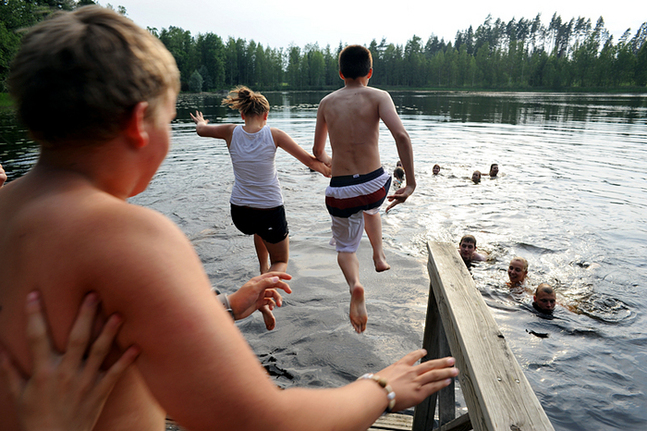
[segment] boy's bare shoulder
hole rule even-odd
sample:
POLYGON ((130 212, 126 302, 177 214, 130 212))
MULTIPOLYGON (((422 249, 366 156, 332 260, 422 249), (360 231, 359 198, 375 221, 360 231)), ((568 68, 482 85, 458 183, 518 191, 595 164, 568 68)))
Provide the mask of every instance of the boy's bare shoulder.
POLYGON ((62 248, 69 256, 77 255, 79 251, 84 250, 91 254, 106 251, 110 253, 111 248, 123 247, 125 237, 128 243, 146 238, 153 243, 158 241, 177 237, 179 229, 168 218, 154 210, 131 204, 109 194, 87 188, 67 192, 55 193, 25 205, 24 210, 16 215, 21 217, 17 221, 22 227, 16 231, 27 231, 34 232, 36 237, 41 236, 62 248))
POLYGON ((122 240, 127 237, 129 242, 138 241, 149 241, 156 243, 172 240, 185 239, 179 228, 169 219, 162 214, 152 209, 128 203, 112 197, 104 197, 93 205, 89 205, 84 209, 85 215, 81 223, 85 228, 95 232, 112 244, 111 238, 122 240))
POLYGON ((325 104, 337 98, 338 97, 338 93, 341 89, 329 93, 320 100, 320 106, 325 104))
POLYGON ((344 110, 350 106, 364 106, 368 104, 381 106, 383 104, 391 104, 392 100, 390 94, 386 91, 377 88, 366 86, 359 86, 355 87, 344 87, 329 94, 322 99, 319 106, 321 110, 325 112, 329 110, 336 111, 340 109, 344 110), (338 107, 343 104, 345 108, 338 107))

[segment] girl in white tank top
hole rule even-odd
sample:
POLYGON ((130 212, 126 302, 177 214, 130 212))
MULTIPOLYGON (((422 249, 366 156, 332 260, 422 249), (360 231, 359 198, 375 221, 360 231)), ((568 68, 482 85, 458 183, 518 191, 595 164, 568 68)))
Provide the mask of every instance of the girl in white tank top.
MULTIPOLYGON (((270 106, 266 98, 259 93, 255 93, 246 87, 240 86, 231 91, 223 103, 240 112, 245 125, 227 124, 209 124, 200 111, 190 115, 196 124, 196 131, 199 136, 216 138, 225 140, 231 156, 235 179, 230 200, 233 220, 238 229, 245 234, 253 234, 261 274, 275 271, 286 272, 289 255, 289 240, 282 195, 275 166, 275 154, 278 147, 282 148, 306 166, 330 178, 331 173, 330 168, 305 151, 286 133, 278 129, 269 127, 267 121, 270 106)), ((267 329, 272 330, 275 325, 275 319, 268 306, 261 308, 267 329)))

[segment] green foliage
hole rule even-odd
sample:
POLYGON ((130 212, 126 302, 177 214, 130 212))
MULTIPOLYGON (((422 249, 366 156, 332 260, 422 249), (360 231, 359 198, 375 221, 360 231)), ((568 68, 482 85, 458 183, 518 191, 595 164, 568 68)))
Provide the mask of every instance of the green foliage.
MULTIPOLYGON (((446 41, 432 34, 426 41, 415 35, 403 45, 372 40, 368 47, 373 56, 374 68, 371 84, 384 87, 491 89, 521 89, 634 88, 647 86, 647 22, 633 36, 629 29, 615 45, 600 16, 593 27, 591 20, 581 17, 564 20, 555 13, 546 26, 538 14, 532 21, 524 18, 507 22, 489 17, 478 27, 456 32, 455 41, 446 41)), ((147 29, 159 38, 173 55, 180 71, 182 89, 194 91, 227 89, 239 85, 246 85, 254 89, 332 89, 343 85, 338 74, 337 57, 343 47, 321 47, 315 43, 302 47, 272 48, 255 41, 229 37, 226 41, 214 33, 192 35, 190 31, 171 26, 167 29, 147 29)), ((94 2, 89 0, 0 0, 0 85, 4 82, 12 58, 19 46, 20 36, 18 29, 33 25, 53 10, 69 9, 94 2)), ((125 15, 126 9, 118 5, 117 11, 125 15)))
POLYGON ((0 108, 4 108, 13 106, 13 102, 8 93, 0 93, 0 108))
POLYGON ((189 81, 189 88, 191 92, 196 92, 198 93, 202 91, 203 81, 204 83, 203 78, 201 74, 196 70, 191 74, 189 81))
POLYGON ((6 80, 12 60, 19 48, 22 35, 25 30, 39 22, 51 13, 62 10, 73 10, 78 7, 89 4, 94 4, 93 0, 82 0, 78 1, 70 0, 0 0, 0 91, 6 91, 6 80))

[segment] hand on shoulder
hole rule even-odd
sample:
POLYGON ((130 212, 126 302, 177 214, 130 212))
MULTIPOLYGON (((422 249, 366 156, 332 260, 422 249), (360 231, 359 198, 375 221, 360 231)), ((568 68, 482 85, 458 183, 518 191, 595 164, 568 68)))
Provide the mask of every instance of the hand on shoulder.
POLYGON ((70 334, 66 352, 61 355, 54 350, 48 331, 48 326, 43 315, 38 292, 31 292, 28 297, 26 308, 27 318, 27 334, 33 361, 32 376, 25 380, 3 351, 0 356, 1 368, 6 380, 9 384, 10 393, 16 405, 23 431, 90 431, 94 426, 112 389, 127 368, 132 364, 139 354, 139 348, 129 347, 107 371, 101 371, 100 367, 109 351, 121 326, 122 319, 115 315, 111 316, 104 326, 99 336, 94 342, 90 342, 91 332, 99 301, 97 295, 93 293, 88 294, 84 300, 70 334), (90 347, 86 359, 85 352, 90 347))

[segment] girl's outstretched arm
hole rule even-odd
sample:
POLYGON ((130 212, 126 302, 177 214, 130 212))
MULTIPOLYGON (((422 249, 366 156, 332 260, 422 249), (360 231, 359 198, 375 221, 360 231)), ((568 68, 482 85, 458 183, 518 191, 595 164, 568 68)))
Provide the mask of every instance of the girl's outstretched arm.
POLYGON ((203 115, 200 111, 196 111, 196 115, 190 114, 191 118, 196 124, 196 131, 199 136, 204 137, 210 137, 220 139, 224 139, 229 147, 232 138, 233 132, 236 126, 235 124, 216 124, 209 125, 209 120, 205 119, 203 115))
POLYGON ((327 177, 331 177, 331 171, 330 166, 325 164, 312 155, 307 152, 301 147, 286 133, 280 129, 272 128, 272 135, 276 145, 284 150, 293 156, 307 167, 316 171, 327 177))

